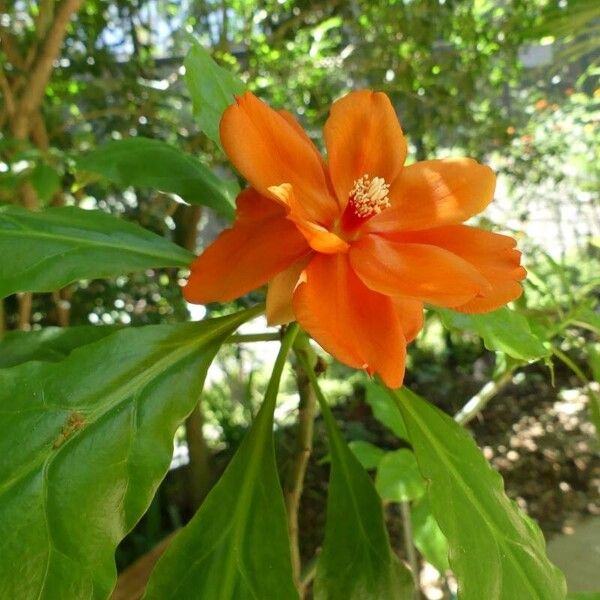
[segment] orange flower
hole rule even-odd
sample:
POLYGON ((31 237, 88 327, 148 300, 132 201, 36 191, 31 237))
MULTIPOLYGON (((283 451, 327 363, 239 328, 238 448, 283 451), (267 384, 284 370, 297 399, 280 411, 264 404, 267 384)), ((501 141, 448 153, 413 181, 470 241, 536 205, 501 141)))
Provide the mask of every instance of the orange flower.
POLYGON ((325 350, 346 364, 379 374, 389 387, 399 387, 403 381, 406 346, 422 328, 424 302, 467 312, 492 311, 522 294, 518 281, 526 276, 512 238, 460 224, 484 209, 492 199, 496 180, 491 169, 468 158, 430 160, 404 166, 408 147, 391 103, 385 94, 359 90, 335 102, 324 130, 328 156, 327 164, 294 118, 287 112, 273 110, 249 92, 238 98, 223 114, 220 131, 223 146, 231 161, 251 186, 238 196, 236 222, 196 259, 183 295, 192 303, 228 302, 268 282, 267 317, 271 324, 281 324, 296 319, 325 350))

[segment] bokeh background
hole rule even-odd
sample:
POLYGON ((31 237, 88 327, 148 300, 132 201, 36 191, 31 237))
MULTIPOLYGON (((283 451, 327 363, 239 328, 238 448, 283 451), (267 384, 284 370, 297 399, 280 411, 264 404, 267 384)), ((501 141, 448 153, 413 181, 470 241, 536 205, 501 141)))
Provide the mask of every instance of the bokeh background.
MULTIPOLYGON (((407 385, 452 414, 483 389, 490 399, 484 411, 468 424, 485 455, 504 477, 508 494, 542 526, 553 559, 566 570, 571 591, 600 589, 600 463, 592 412, 600 369, 600 126, 600 4, 595 0, 327 0, 303 1, 85 0, 70 24, 29 141, 13 140, 5 93, 0 90, 0 203, 18 202, 22 185, 31 184, 40 206, 72 204, 117 214, 198 251, 227 224, 208 209, 185 205, 175 196, 136 187, 125 188, 77 171, 76 157, 110 140, 142 135, 166 141, 195 156, 225 178, 236 178, 221 150, 198 129, 184 79, 183 60, 194 39, 210 50, 220 64, 238 74, 255 93, 274 106, 294 112, 318 145, 331 102, 350 90, 367 87, 387 92, 395 106, 410 144, 409 161, 465 154, 491 164, 499 174, 496 201, 481 218, 482 225, 517 236, 530 275, 517 309, 550 349, 547 359, 502 370, 506 356, 486 350, 480 337, 468 329, 444 327, 437 313, 428 315, 427 325, 410 350, 407 385)), ((118 549, 118 564, 123 570, 189 518, 231 457, 261 402, 276 344, 266 342, 222 350, 201 403, 177 437, 172 469, 147 515, 118 549)), ((55 293, 34 295, 30 305, 18 296, 9 297, 0 308, 0 331, 72 325, 123 326, 204 318, 207 308, 186 306, 179 289, 187 273, 160 269, 111 279, 76 283, 55 293)), ((401 447, 398 438, 377 417, 377 401, 365 377, 333 362, 326 373, 325 387, 338 402, 334 408, 348 440, 361 452, 371 444, 389 452, 401 447)), ((13 84, 27 66, 27 55, 40 39, 40 2, 0 0, 0 73, 13 84)), ((317 419, 315 445, 301 507, 302 551, 308 560, 322 541, 328 468, 322 423, 317 419)), ((294 446, 294 417, 298 401, 291 369, 276 413, 278 450, 284 478, 294 446)), ((453 580, 423 562, 423 594, 430 599, 453 597, 453 580)), ((388 523, 397 552, 404 557, 401 511, 391 492, 386 497, 388 523)), ((246 326, 246 333, 266 330, 261 320, 246 326)), ((214 315, 231 308, 210 305, 207 312, 214 315)), ((240 304, 261 299, 261 290, 240 304)))

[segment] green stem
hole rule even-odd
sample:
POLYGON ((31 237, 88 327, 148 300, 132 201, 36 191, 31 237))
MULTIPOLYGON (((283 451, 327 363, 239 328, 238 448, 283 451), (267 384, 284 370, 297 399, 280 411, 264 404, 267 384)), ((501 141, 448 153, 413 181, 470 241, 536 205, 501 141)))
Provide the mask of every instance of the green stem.
POLYGON ((414 582, 415 590, 413 597, 416 598, 419 587, 419 564, 416 550, 413 539, 413 532, 410 505, 410 501, 404 501, 400 503, 403 527, 404 544, 407 554, 408 563, 410 567, 414 582))
POLYGON ((281 341, 281 336, 279 332, 264 332, 266 333, 250 334, 235 334, 231 336, 227 339, 225 343, 231 343, 229 344, 240 343, 258 342, 269 341, 281 341))
POLYGON ((584 385, 589 385, 589 380, 583 372, 574 362, 570 357, 557 348, 553 346, 552 349, 552 353, 560 360, 570 368, 573 372, 580 380, 584 385))
POLYGON ((512 379, 514 368, 506 371, 485 384, 454 416, 454 420, 461 425, 465 425, 473 419, 482 411, 492 398, 496 396, 502 388, 504 388, 512 379))
POLYGON ((314 419, 316 411, 316 398, 314 390, 302 365, 297 363, 295 370, 299 399, 296 439, 296 450, 291 468, 288 475, 284 490, 288 521, 288 528, 292 558, 292 563, 295 582, 299 592, 300 598, 304 598, 306 587, 303 583, 301 572, 301 558, 300 554, 298 518, 306 471, 308 463, 312 450, 313 439, 314 419))
POLYGON ((269 410, 272 419, 272 413, 274 412, 278 389, 283 369, 290 351, 298 333, 299 329, 298 324, 294 322, 288 326, 281 342, 280 350, 275 361, 271 377, 265 395, 265 399, 269 401, 269 410))
POLYGON ((6 330, 5 315, 5 309, 4 300, 0 298, 0 339, 4 334, 6 330))

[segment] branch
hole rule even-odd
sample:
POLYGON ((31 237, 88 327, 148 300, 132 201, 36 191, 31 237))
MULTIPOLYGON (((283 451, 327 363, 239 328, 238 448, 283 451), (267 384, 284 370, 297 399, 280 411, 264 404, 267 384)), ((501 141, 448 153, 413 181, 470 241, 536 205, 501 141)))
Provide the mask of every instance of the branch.
POLYGON ((0 88, 2 92, 4 99, 5 108, 7 116, 12 119, 14 117, 16 109, 14 97, 9 83, 2 68, 0 68, 0 88))
POLYGON ((308 8, 293 16, 289 20, 285 21, 274 31, 270 37, 270 43, 272 43, 282 39, 288 32, 297 28, 305 22, 305 20, 315 14, 317 14, 334 9, 337 5, 342 4, 342 0, 324 0, 323 2, 317 3, 309 3, 308 8))
POLYGON ((53 64, 58 55, 66 34, 66 30, 72 15, 79 10, 82 0, 63 0, 58 9, 54 20, 50 26, 45 40, 32 68, 23 94, 19 104, 19 112, 14 134, 19 139, 24 139, 27 135, 29 128, 29 118, 40 106, 43 99, 45 90, 53 68, 53 64))
MULTIPOLYGON (((199 398, 192 412, 185 421, 185 429, 189 460, 187 471, 187 499, 189 508, 196 511, 210 490, 213 480, 213 474, 210 451, 203 433, 204 417, 199 398)), ((197 231, 202 212, 201 207, 178 205, 173 217, 176 225, 174 239, 175 243, 193 252, 195 251, 197 231)))
POLYGON ((31 325, 30 323, 31 319, 32 301, 32 293, 23 293, 17 295, 18 301, 18 315, 19 313, 18 329, 27 331, 31 329, 31 325))
POLYGON ((284 493, 287 511, 288 525, 293 572, 296 585, 302 599, 304 596, 305 587, 301 575, 301 561, 299 545, 299 536, 298 517, 306 470, 312 449, 313 439, 314 419, 316 411, 316 395, 302 366, 297 363, 295 370, 297 385, 300 398, 299 402, 297 431, 296 438, 296 451, 293 464, 286 483, 284 493))
POLYGON ((477 394, 472 397, 454 417, 454 420, 461 425, 465 425, 478 415, 493 397, 497 395, 501 389, 505 387, 512 379, 514 368, 506 371, 499 376, 486 383, 477 394))
POLYGON ((400 503, 403 527, 404 543, 407 554, 408 563, 410 567, 414 582, 415 590, 413 597, 416 597, 419 589, 419 563, 418 558, 414 544, 412 521, 409 501, 404 501, 400 503))

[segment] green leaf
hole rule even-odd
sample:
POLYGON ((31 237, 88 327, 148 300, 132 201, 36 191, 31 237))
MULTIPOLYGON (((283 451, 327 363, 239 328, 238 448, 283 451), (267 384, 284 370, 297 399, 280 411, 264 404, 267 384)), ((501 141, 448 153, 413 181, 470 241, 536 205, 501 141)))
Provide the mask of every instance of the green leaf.
POLYGON ((578 592, 574 593, 569 593, 566 600, 600 600, 600 592, 578 592))
POLYGON ((481 336, 487 349, 493 351, 501 351, 518 360, 530 361, 551 355, 550 351, 544 345, 542 340, 533 333, 527 319, 521 314, 506 307, 489 313, 469 315, 460 313, 456 313, 446 309, 437 309, 444 324, 447 328, 464 329, 473 329, 481 336))
POLYGON ((16 292, 39 292, 52 291, 76 280, 113 276, 132 271, 159 267, 188 266, 195 256, 169 241, 136 225, 99 211, 88 211, 73 207, 50 208, 39 212, 32 212, 16 206, 0 206, 0 298, 16 292))
POLYGON ((49 327, 36 331, 10 331, 4 337, 0 338, 0 368, 6 368, 33 360, 54 362, 62 360, 76 348, 99 340, 118 331, 121 326, 78 326, 69 328, 49 327))
POLYGON ((194 112, 201 130, 220 147, 219 125, 221 117, 224 111, 234 100, 234 96, 242 94, 245 90, 245 85, 237 76, 217 64, 208 51, 203 48, 199 43, 195 42, 186 56, 184 63, 186 71, 186 80, 192 99, 194 112))
POLYGON ((230 185, 223 182, 207 167, 193 157, 162 141, 140 137, 134 137, 121 140, 114 140, 100 146, 91 152, 77 158, 77 166, 80 171, 98 174, 122 187, 131 186, 145 187, 176 194, 191 204, 204 205, 227 217, 231 217, 235 209, 230 185))
POLYGON ((30 362, 0 371, 0 453, 4 458, 0 465, 0 598, 72 598, 107 599, 116 581, 115 548, 147 509, 171 461, 174 432, 191 411, 198 400, 208 367, 224 338, 259 311, 255 309, 204 322, 129 328, 73 351, 65 360, 57 363, 30 362))
POLYGON ((370 477, 347 446, 316 380, 315 375, 303 352, 299 351, 297 355, 315 389, 327 430, 331 457, 331 462, 325 538, 322 550, 318 557, 314 591, 315 600, 361 600, 371 598, 391 600, 412 600, 414 588, 411 574, 397 558, 391 548, 384 520, 382 503, 370 477))
POLYGON ((32 171, 30 177, 31 184, 34 188, 41 203, 44 205, 50 200, 59 189, 61 182, 59 173, 53 168, 45 163, 39 162, 32 171))
POLYGON ((448 556, 448 543, 437 522, 431 511, 431 506, 426 494, 411 506, 411 517, 413 529, 413 536, 415 545, 424 558, 436 568, 442 574, 449 569, 448 556))
POLYGON ((377 470, 375 486, 383 501, 402 502, 414 500, 422 496, 425 492, 425 485, 413 453, 407 449, 402 449, 386 453, 380 462, 377 470))
POLYGON ((12 171, 0 172, 0 192, 3 192, 7 194, 14 194, 30 174, 30 170, 25 170, 17 173, 12 171))
POLYGON ((401 439, 408 439, 408 434, 400 413, 395 405, 393 400, 385 389, 373 381, 370 381, 365 384, 366 394, 366 401, 370 406, 374 416, 378 420, 392 431, 395 435, 401 439))
POLYGON ((544 539, 537 525, 517 508, 516 504, 504 494, 501 476, 491 468, 467 432, 441 411, 403 387, 399 392, 391 392, 403 416, 422 475, 429 481, 428 493, 433 513, 448 542, 450 565, 459 582, 459 600, 514 600, 521 597, 530 600, 565 600, 566 590, 563 574, 546 558, 544 539))
POLYGON ((365 470, 376 469, 385 454, 384 450, 368 442, 361 440, 355 440, 347 444, 365 470))
POLYGON ((593 343, 591 342, 587 344, 586 348, 588 356, 588 363, 592 372, 593 380, 600 382, 600 343, 593 343))
POLYGON ((600 314, 589 307, 584 306, 577 309, 572 319, 579 323, 577 324, 582 324, 586 326, 590 329, 597 333, 600 333, 600 314))
POLYGON ((283 496, 277 473, 273 440, 273 415, 282 371, 297 329, 294 324, 286 334, 267 389, 264 402, 252 426, 223 475, 190 522, 176 537, 153 571, 144 598, 151 600, 198 598, 217 600, 298 599, 293 580, 283 496))

